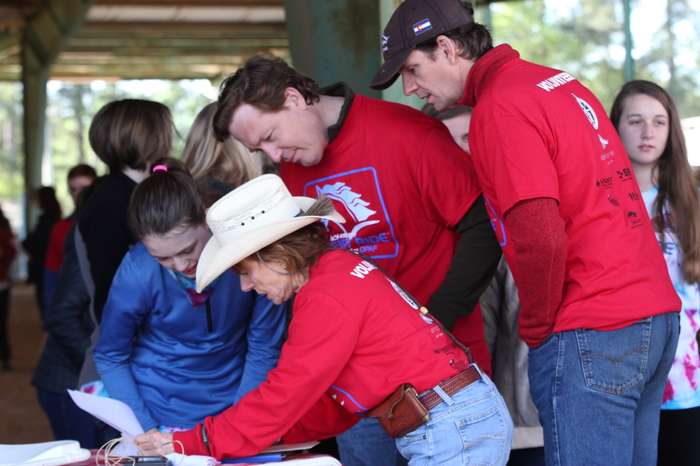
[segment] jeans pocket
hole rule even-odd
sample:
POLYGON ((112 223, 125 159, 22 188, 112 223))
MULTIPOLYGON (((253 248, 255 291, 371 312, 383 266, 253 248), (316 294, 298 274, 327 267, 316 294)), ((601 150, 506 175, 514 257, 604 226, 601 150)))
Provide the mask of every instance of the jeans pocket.
POLYGON ((426 465, 430 463, 428 459, 431 458, 434 452, 433 435, 429 426, 426 424, 419 427, 413 431, 401 437, 395 439, 395 444, 401 456, 409 460, 412 465, 426 465))
POLYGON ((652 320, 648 318, 637 323, 621 329, 610 331, 601 331, 585 329, 574 330, 576 337, 583 375, 586 386, 591 389, 615 395, 620 395, 643 382, 647 368, 650 347, 652 320))
POLYGON ((430 438, 428 427, 425 423, 424 425, 420 426, 414 430, 397 439, 401 444, 405 446, 409 446, 416 442, 421 442, 428 441, 430 438))
POLYGON ((463 464, 468 465, 494 465, 503 463, 504 454, 511 447, 507 443, 509 426, 505 423, 511 420, 505 420, 494 398, 477 410, 472 410, 468 415, 454 420, 455 424, 463 443, 463 464))

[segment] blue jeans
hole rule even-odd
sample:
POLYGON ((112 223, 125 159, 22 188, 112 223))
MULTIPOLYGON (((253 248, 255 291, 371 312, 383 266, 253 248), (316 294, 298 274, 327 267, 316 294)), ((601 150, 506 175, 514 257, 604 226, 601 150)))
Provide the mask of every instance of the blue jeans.
POLYGON ((546 465, 551 466, 571 466, 575 465, 598 466, 650 466, 656 464, 660 404, 666 379, 673 360, 678 340, 679 320, 677 313, 668 313, 640 321, 622 329, 611 331, 600 331, 581 329, 552 334, 541 346, 529 351, 529 377, 531 393, 538 410, 544 430, 546 465))
POLYGON ((396 445, 403 456, 409 459, 409 466, 506 465, 510 451, 512 435, 512 422, 504 401, 491 381, 486 375, 482 375, 482 379, 472 383, 451 397, 443 392, 443 402, 430 410, 430 418, 427 423, 410 433, 396 440, 396 445))
POLYGON ((336 437, 341 462, 343 466, 405 466, 407 462, 398 451, 394 441, 382 428, 376 419, 369 417, 362 419, 350 429, 336 437))

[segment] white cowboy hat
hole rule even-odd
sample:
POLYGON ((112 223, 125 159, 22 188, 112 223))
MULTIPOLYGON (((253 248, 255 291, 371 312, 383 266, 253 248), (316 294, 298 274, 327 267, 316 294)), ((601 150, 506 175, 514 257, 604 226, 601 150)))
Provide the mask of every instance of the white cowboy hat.
POLYGON ((316 200, 308 197, 293 197, 278 175, 268 174, 258 177, 240 186, 220 199, 209 208, 206 215, 206 221, 212 233, 212 237, 205 246, 199 259, 196 272, 196 287, 199 292, 229 268, 273 242, 303 227, 321 219, 327 219, 339 223, 344 223, 344 218, 334 209, 329 215, 303 215, 316 200))

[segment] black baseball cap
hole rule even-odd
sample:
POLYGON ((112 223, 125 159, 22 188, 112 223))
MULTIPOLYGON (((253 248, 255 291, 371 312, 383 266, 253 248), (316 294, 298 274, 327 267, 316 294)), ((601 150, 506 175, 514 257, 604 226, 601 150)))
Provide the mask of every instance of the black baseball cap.
POLYGON ((473 23, 471 9, 467 9, 460 0, 405 0, 395 11, 384 29, 381 39, 381 43, 384 63, 374 77, 370 85, 374 89, 383 90, 390 86, 397 78, 402 65, 413 49, 419 44, 451 30, 473 23))

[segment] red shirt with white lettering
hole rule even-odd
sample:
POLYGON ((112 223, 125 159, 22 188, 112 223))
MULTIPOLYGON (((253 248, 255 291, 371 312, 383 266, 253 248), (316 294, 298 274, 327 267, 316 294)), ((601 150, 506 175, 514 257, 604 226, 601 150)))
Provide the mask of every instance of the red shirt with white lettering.
MULTIPOLYGON (((517 52, 506 44, 495 48, 476 61, 469 73, 462 103, 474 107, 469 134, 472 157, 494 227, 506 259, 515 262, 503 221, 504 215, 520 201, 539 198, 552 198, 558 202, 560 214, 564 220, 567 238, 566 274, 562 301, 555 318, 554 332, 583 328, 610 330, 624 327, 646 317, 680 309, 680 303, 672 287, 627 155, 615 129, 597 98, 570 74, 521 60, 517 52)), ((538 319, 523 308, 519 319, 538 319)), ((532 335, 522 335, 526 341, 532 335)))
MULTIPOLYGON (((292 194, 313 197, 328 196, 347 222, 343 224, 327 223, 333 246, 355 250, 377 262, 384 270, 423 304, 427 304, 444 279, 454 255, 457 236, 454 229, 481 193, 470 159, 455 143, 444 124, 407 106, 356 95, 338 134, 327 146, 319 164, 309 167, 288 163, 280 164, 280 174, 292 194)), ((490 374, 491 362, 483 332, 483 321, 478 307, 469 316, 461 318, 456 325, 461 340, 468 345, 481 368, 490 374)))
POLYGON ((282 437, 286 443, 297 442, 333 436, 347 429, 359 419, 358 414, 377 406, 402 383, 411 383, 419 393, 465 369, 468 363, 466 357, 431 319, 421 315, 416 304, 379 270, 356 255, 346 251, 334 250, 324 254, 310 270, 308 282, 300 289, 294 301, 288 339, 284 344, 277 367, 270 371, 266 381, 221 414, 208 418, 204 421, 210 447, 208 451, 201 438, 201 425, 192 430, 174 433, 174 441, 182 442, 186 454, 210 454, 216 458, 245 456, 256 454, 282 437))

